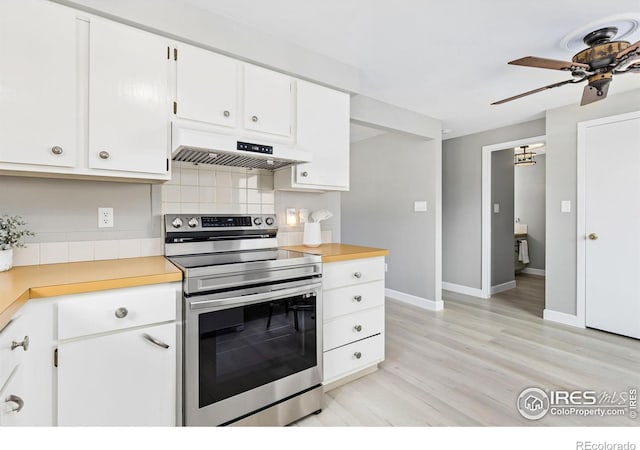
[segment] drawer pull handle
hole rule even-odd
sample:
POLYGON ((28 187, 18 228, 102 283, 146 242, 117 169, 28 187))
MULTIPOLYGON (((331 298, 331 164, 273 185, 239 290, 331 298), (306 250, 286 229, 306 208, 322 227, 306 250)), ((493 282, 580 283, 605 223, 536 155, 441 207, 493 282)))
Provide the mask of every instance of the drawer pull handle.
POLYGON ((128 315, 128 311, 127 308, 123 307, 119 307, 115 312, 115 316, 120 319, 121 319, 127 316, 128 315))
POLYGON ((362 353, 360 352, 356 352, 352 355, 357 359, 361 359, 362 355, 362 353))
POLYGON ((362 297, 361 295, 357 295, 353 297, 353 301, 358 303, 362 301, 362 297))
POLYGON ((55 146, 51 148, 51 152, 55 155, 62 155, 64 151, 62 147, 58 146, 55 146))
POLYGON ((361 332, 362 330, 362 326, 360 325, 355 325, 353 328, 354 331, 357 332, 361 332))
POLYGON ((29 337, 25 336, 23 340, 24 341, 19 342, 15 341, 12 341, 11 345, 11 349, 12 351, 19 347, 22 347, 24 352, 28 351, 29 347, 29 337))
POLYGON ((14 394, 10 395, 5 399, 5 403, 7 403, 11 402, 16 404, 17 406, 9 411, 10 412, 15 412, 17 413, 21 411, 24 406, 24 400, 18 396, 14 394))
POLYGON ((143 338, 152 343, 162 348, 167 349, 170 347, 169 345, 156 338, 153 337, 146 333, 142 334, 143 338))
POLYGON ((355 272, 353 275, 355 278, 360 279, 362 276, 361 272, 355 272))
POLYGON ((107 151, 100 151, 99 154, 98 154, 101 159, 106 160, 110 158, 110 153, 107 151))

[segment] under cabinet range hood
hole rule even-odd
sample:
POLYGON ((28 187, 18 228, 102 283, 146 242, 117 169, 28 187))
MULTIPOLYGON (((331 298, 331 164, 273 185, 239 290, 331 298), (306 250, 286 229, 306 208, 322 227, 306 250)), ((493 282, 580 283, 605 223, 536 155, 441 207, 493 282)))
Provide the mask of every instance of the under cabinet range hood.
POLYGON ((259 138, 219 133, 198 125, 173 122, 171 126, 172 157, 173 161, 182 161, 197 164, 206 164, 274 170, 296 163, 310 162, 312 158, 311 152, 296 149, 294 145, 274 142, 259 138))

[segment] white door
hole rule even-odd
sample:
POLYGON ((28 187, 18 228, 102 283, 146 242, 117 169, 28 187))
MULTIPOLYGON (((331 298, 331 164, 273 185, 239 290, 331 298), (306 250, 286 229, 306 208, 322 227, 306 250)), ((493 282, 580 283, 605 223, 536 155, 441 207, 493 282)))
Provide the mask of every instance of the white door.
POLYGON ((171 323, 60 344, 58 351, 58 424, 64 426, 176 426, 176 323, 171 323), (145 334, 166 344, 169 348, 162 347, 145 338, 145 334))
POLYGON ((189 45, 181 45, 179 48, 177 64, 177 117, 218 125, 234 127, 238 121, 237 91, 238 87, 238 63, 233 59, 189 45))
POLYGON ((290 77, 276 72, 251 65, 245 63, 244 68, 244 128, 254 131, 289 137, 291 133, 292 82, 290 77))
POLYGON ((586 240, 585 257, 585 318, 586 326, 633 337, 640 338, 640 284, 638 280, 640 273, 640 117, 637 118, 587 127, 585 134, 585 159, 586 163, 585 180, 585 236, 580 236, 586 240))
POLYGON ((0 4, 0 133, 2 139, 0 147, 0 161, 5 162, 70 167, 76 166, 76 21, 74 12, 48 2, 29 0, 2 0, 0 4))
POLYGON ((349 136, 350 98, 348 94, 303 81, 297 81, 297 145, 303 150, 312 152, 314 160, 310 163, 298 164, 296 170, 296 182, 299 184, 332 187, 348 189, 349 185, 349 136))
POLYGON ((165 39, 127 26, 98 19, 92 19, 90 26, 89 160, 90 168, 135 172, 164 174, 168 171, 167 166, 170 108, 168 44, 165 39))

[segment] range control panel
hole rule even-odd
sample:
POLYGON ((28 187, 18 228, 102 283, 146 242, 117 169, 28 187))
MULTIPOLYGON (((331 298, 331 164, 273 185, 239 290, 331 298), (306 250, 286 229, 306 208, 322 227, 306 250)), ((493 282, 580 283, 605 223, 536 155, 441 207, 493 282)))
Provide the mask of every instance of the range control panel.
POLYGON ((201 215, 179 214, 169 214, 165 216, 165 233, 176 232, 187 232, 206 231, 220 229, 235 229, 248 230, 271 229, 276 228, 277 224, 275 215, 201 215))
POLYGON ((237 141, 237 150, 247 151, 264 154, 269 154, 269 155, 273 154, 273 147, 271 146, 243 142, 237 141))

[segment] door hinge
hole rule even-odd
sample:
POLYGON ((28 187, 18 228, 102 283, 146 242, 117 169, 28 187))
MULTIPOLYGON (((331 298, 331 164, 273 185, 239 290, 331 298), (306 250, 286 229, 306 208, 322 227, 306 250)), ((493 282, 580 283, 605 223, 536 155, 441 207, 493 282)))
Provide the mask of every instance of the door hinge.
POLYGON ((177 102, 174 101, 173 104, 173 113, 176 114, 177 114, 177 102))
POLYGON ((58 367, 58 348, 54 349, 54 367, 58 367))
POLYGON ((177 61, 178 57, 178 49, 176 48, 174 48, 174 61, 177 61))
POLYGON ((167 50, 167 59, 170 60, 170 48, 168 45, 167 50))

